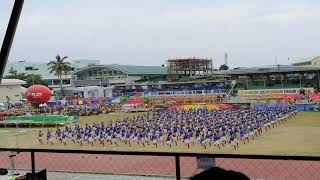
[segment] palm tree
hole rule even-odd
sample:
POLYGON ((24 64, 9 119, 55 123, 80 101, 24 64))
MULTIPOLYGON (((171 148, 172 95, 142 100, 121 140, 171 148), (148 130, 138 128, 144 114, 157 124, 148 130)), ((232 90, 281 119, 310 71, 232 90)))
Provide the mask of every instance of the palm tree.
POLYGON ((60 57, 62 56, 58 55, 55 57, 55 61, 50 61, 47 65, 49 66, 48 69, 51 72, 49 73, 53 73, 58 76, 58 77, 60 81, 61 96, 63 96, 62 78, 62 75, 66 75, 72 70, 70 62, 68 62, 64 61, 68 58, 68 56, 60 57))

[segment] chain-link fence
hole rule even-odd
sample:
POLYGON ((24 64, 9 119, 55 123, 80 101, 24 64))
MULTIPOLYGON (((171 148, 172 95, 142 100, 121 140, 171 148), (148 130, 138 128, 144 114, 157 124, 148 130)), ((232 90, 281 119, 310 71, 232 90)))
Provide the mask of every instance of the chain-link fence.
POLYGON ((28 172, 33 173, 46 169, 48 179, 116 179, 120 177, 124 179, 188 179, 200 173, 210 172, 209 168, 218 167, 227 170, 223 173, 238 172, 251 179, 291 179, 302 179, 307 180, 316 179, 320 179, 320 157, 282 156, 239 155, 227 155, 176 153, 154 152, 125 152, 66 150, 32 149, 20 149, 19 154, 13 149, 0 149, 0 168, 4 168, 9 170, 8 174, 13 175, 19 172, 21 175, 14 175, 18 177, 28 172))

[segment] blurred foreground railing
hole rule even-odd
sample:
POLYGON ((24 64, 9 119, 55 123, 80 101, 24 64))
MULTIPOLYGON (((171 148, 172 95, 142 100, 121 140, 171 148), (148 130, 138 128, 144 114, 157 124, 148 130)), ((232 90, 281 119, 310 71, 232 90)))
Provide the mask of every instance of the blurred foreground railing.
MULTIPOLYGON (((244 155, 222 154, 177 153, 171 152, 144 152, 110 151, 80 150, 40 149, 26 149, 0 148, 0 168, 4 168, 11 170, 12 164, 8 155, 18 152, 14 158, 15 168, 21 171, 28 171, 33 173, 45 169, 49 172, 59 172, 59 176, 70 173, 85 174, 110 175, 132 177, 136 180, 138 176, 144 176, 144 178, 164 177, 167 179, 174 179, 189 178, 203 171, 207 168, 215 166, 228 170, 237 171, 243 173, 251 179, 318 179, 320 176, 320 157, 298 156, 281 156, 259 155, 244 155)), ((60 179, 52 177, 48 176, 49 179, 60 179)))

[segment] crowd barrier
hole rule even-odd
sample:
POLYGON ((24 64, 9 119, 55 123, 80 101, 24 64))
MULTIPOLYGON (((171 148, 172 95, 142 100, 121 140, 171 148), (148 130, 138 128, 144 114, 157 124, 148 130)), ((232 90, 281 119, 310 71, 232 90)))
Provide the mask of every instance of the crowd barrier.
POLYGON ((296 107, 298 111, 302 111, 309 112, 314 111, 314 107, 313 104, 295 104, 294 106, 296 107))

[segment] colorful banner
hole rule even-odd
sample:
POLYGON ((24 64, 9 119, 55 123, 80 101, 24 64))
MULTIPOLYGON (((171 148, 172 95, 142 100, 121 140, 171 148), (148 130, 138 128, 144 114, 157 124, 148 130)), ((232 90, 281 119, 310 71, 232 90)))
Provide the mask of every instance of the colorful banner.
POLYGON ((230 110, 233 109, 233 105, 231 104, 189 104, 187 105, 177 105, 171 106, 167 109, 172 110, 193 110, 200 109, 217 110, 226 109, 230 110))
MULTIPOLYGON (((299 94, 300 92, 300 88, 292 88, 290 89, 268 89, 250 90, 239 90, 238 92, 238 96, 275 96, 287 94, 299 94)), ((314 88, 304 88, 306 94, 310 94, 314 93, 314 88)))

